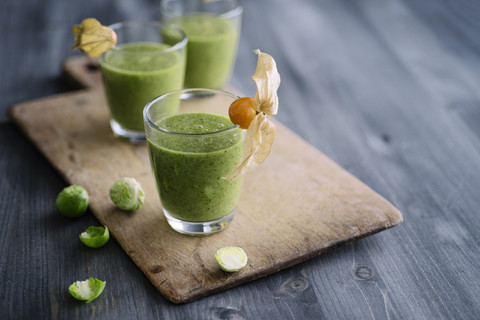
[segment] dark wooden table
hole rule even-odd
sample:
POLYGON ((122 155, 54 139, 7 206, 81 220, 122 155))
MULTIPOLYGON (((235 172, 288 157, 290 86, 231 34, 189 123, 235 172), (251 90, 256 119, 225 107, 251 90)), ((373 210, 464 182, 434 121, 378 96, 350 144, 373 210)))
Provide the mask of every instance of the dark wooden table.
POLYGON ((257 57, 250 50, 258 48, 275 56, 283 81, 279 93, 281 104, 278 119, 390 201, 404 214, 404 222, 399 226, 317 257, 291 268, 216 295, 184 305, 173 305, 160 295, 114 240, 98 251, 86 248, 78 240, 78 231, 98 223, 90 212, 77 221, 64 218, 56 212, 54 200, 66 183, 47 161, 9 120, 5 112, 11 104, 72 90, 61 78, 60 63, 73 53, 69 49, 73 42, 71 27, 86 17, 95 17, 106 24, 129 19, 153 19, 158 16, 159 0, 120 1, 2 0, 0 7, 0 319, 154 319, 474 319, 480 312, 480 2, 472 0, 284 0, 242 1, 245 8, 240 49, 231 85, 250 96, 255 90, 250 78, 257 57), (107 286, 102 296, 90 304, 79 303, 70 296, 67 289, 71 282, 92 276, 107 280, 107 286))

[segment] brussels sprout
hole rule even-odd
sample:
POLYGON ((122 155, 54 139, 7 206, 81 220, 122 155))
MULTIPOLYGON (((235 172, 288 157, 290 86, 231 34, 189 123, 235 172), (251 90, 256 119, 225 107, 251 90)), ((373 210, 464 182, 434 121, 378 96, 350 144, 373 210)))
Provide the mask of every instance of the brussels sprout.
POLYGON ((89 279, 84 281, 77 281, 70 285, 69 290, 70 294, 76 299, 89 303, 98 297, 103 291, 106 285, 106 281, 102 281, 94 278, 89 279))
POLYGON ((108 228, 100 226, 100 227, 93 226, 89 226, 84 232, 80 234, 80 240, 87 246, 93 248, 97 248, 101 247, 107 243, 110 237, 108 228))
POLYGON ((219 265, 222 270, 228 272, 235 272, 241 269, 246 266, 247 262, 247 256, 243 249, 239 247, 229 246, 219 249, 216 254, 216 258, 219 265))
POLYGON ((82 216, 85 212, 87 210, 89 199, 87 191, 83 187, 76 185, 71 185, 71 186, 64 188, 58 195, 56 199, 56 206, 58 211, 63 215, 70 218, 82 216))
POLYGON ((143 190, 140 184, 133 178, 124 177, 118 180, 114 183, 110 189, 110 197, 113 203, 118 207, 123 210, 132 211, 140 209, 144 202, 145 195, 143 190))

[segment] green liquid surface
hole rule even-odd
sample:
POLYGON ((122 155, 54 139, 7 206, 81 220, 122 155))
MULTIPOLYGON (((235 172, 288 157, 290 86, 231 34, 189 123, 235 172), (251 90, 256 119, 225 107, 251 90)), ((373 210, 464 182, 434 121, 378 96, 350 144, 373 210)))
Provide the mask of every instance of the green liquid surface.
POLYGON ((188 133, 197 133, 217 132, 213 134, 192 135, 167 134, 163 133, 147 137, 152 166, 163 207, 168 213, 178 219, 192 222, 209 221, 218 219, 232 212, 237 204, 240 194, 242 183, 242 178, 231 181, 224 179, 240 161, 242 154, 241 130, 237 128, 219 133, 218 131, 231 127, 232 124, 228 118, 219 115, 204 113, 188 113, 174 115, 160 121, 157 125, 170 131, 188 133))
POLYGON ((121 45, 114 50, 108 52, 101 58, 102 75, 107 99, 113 119, 124 128, 131 130, 144 131, 143 119, 143 109, 147 103, 157 96, 170 91, 181 89, 183 85, 185 65, 185 59, 177 52, 164 52, 169 46, 165 44, 141 42, 121 45))
MULTIPOLYGON (((239 34, 239 30, 230 20, 221 18, 215 15, 209 14, 191 14, 171 19, 170 22, 177 25, 183 29, 187 35, 188 40, 187 49, 187 68, 185 78, 185 87, 190 88, 205 88, 218 89, 223 87, 228 81, 233 68, 236 54, 239 34)), ((179 40, 171 37, 166 43, 173 43, 179 40)))

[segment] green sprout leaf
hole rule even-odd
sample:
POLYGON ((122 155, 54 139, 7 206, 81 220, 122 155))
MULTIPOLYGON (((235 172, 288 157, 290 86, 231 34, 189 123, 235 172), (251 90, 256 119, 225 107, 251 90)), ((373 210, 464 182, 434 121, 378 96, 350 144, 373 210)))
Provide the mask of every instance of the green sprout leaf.
POLYGON ((123 210, 130 211, 134 211, 140 209, 144 202, 145 194, 140 184, 133 178, 124 177, 118 180, 114 183, 110 189, 110 197, 113 203, 118 207, 123 210))
POLYGON ((219 249, 216 254, 216 258, 219 265, 222 270, 228 272, 235 272, 241 269, 246 266, 247 262, 247 256, 243 249, 239 247, 229 246, 219 249))
POLYGON ((80 240, 87 246, 93 248, 97 248, 101 247, 107 243, 110 237, 108 228, 100 226, 100 227, 93 226, 89 226, 84 232, 80 234, 80 240))
POLYGON ((70 285, 69 290, 70 294, 77 300, 86 301, 86 303, 89 303, 98 297, 103 291, 106 285, 106 281, 102 281, 94 278, 89 279, 84 281, 77 281, 70 285))
POLYGON ((71 185, 71 186, 64 188, 58 195, 56 199, 56 206, 59 212, 63 215, 70 218, 79 217, 83 215, 87 209, 89 200, 88 194, 86 190, 82 187, 77 185, 71 185))

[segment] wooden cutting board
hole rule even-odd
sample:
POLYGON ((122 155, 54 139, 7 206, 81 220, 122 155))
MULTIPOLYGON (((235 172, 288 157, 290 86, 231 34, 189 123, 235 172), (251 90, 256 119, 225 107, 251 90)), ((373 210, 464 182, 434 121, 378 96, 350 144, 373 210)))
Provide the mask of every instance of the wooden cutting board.
POLYGON ((175 303, 183 303, 207 296, 272 273, 306 260, 334 247, 348 243, 402 223, 402 214, 386 200, 313 147, 276 121, 277 134, 271 153, 261 167, 246 175, 242 194, 233 223, 223 232, 207 237, 194 237, 178 234, 169 227, 163 215, 151 170, 145 145, 132 145, 113 136, 108 123, 109 115, 97 66, 94 61, 81 57, 67 59, 63 66, 67 76, 86 89, 15 105, 9 111, 9 115, 65 178, 69 183, 85 186, 90 196, 90 208, 101 224, 108 226, 112 235, 165 298, 175 303), (145 205, 138 211, 131 213, 118 210, 109 200, 109 189, 115 180, 124 176, 134 177, 141 183, 146 193, 145 205), (236 273, 229 274, 220 270, 215 259, 217 249, 230 245, 241 246, 248 255, 248 266, 236 273))

